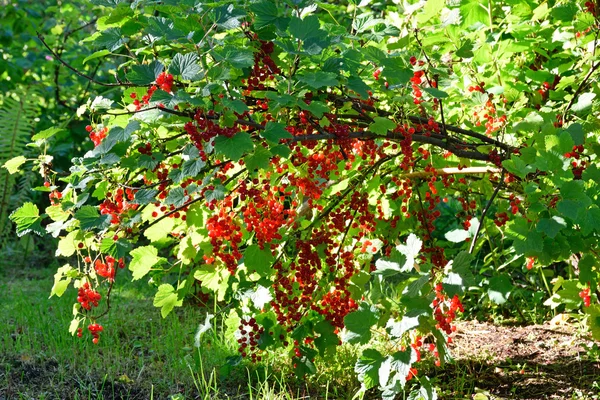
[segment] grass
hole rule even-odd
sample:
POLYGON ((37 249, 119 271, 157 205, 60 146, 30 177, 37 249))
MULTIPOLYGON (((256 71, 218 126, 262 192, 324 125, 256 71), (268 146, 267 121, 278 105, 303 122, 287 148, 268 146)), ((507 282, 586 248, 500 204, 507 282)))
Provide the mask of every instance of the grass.
POLYGON ((84 328, 84 338, 73 337, 68 331, 77 290, 69 288, 61 298, 48 298, 53 281, 54 268, 26 268, 11 270, 5 267, 0 274, 0 399, 263 399, 284 400, 316 398, 331 399, 351 398, 358 388, 355 376, 351 372, 356 356, 356 348, 342 348, 338 361, 320 365, 320 374, 305 382, 294 379, 290 367, 280 361, 286 358, 276 355, 262 364, 254 365, 244 362, 233 366, 227 365, 227 357, 237 355, 237 343, 214 331, 205 332, 200 348, 194 347, 194 336, 199 323, 204 321, 206 310, 192 305, 177 308, 164 320, 152 303, 153 289, 143 282, 131 282, 124 278, 116 283, 111 298, 111 312, 99 322, 105 327, 98 345, 94 345, 84 328))

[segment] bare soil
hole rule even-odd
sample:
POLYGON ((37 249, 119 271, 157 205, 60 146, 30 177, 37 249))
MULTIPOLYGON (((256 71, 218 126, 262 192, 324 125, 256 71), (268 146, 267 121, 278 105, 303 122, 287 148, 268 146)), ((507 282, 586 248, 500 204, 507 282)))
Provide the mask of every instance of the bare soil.
POLYGON ((555 318, 554 321, 541 325, 519 326, 502 326, 474 321, 459 322, 450 347, 455 363, 451 363, 431 375, 436 376, 437 382, 444 389, 440 398, 447 399, 463 399, 467 398, 486 399, 595 399, 600 397, 600 353, 588 354, 586 347, 591 348, 593 342, 590 337, 579 332, 576 324, 569 324, 565 319, 555 318))

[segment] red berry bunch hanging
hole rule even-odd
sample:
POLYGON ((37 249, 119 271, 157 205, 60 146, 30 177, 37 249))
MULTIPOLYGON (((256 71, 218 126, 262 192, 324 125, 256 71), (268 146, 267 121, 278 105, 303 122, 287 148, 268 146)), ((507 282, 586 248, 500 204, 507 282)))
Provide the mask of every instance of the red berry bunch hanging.
POLYGON ((584 306, 588 308, 591 304, 591 300, 590 291, 589 287, 586 287, 579 292, 579 297, 582 298, 584 306))
POLYGON ((173 79, 173 75, 163 72, 159 74, 159 75, 156 79, 156 84, 157 84, 159 88, 168 93, 172 92, 173 79))
POLYGON ((108 128, 107 127, 103 127, 98 130, 93 130, 93 128, 89 125, 85 127, 87 131, 90 132, 89 136, 92 141, 93 142, 95 147, 99 146, 104 138, 106 138, 108 132, 108 128))
POLYGON ((97 307, 100 300, 101 296, 98 292, 92 289, 91 288, 88 282, 85 282, 78 290, 78 294, 77 301, 80 303, 81 307, 87 310, 91 310, 92 307, 97 307))
POLYGON ((258 342, 261 335, 264 334, 264 328, 259 326, 255 318, 251 318, 248 320, 242 319, 236 332, 236 336, 239 346, 238 351, 243 358, 249 356, 253 362, 261 361, 263 359, 258 354, 260 350, 258 346, 258 342))
POLYGON ((443 291, 443 287, 442 283, 438 283, 435 287, 435 297, 432 302, 432 304, 434 311, 434 317, 437 322, 436 328, 440 329, 449 335, 456 329, 451 324, 456 317, 456 311, 464 312, 464 308, 457 295, 450 299, 448 297, 443 291))
POLYGON ((536 257, 527 257, 527 261, 526 268, 529 270, 531 270, 535 264, 536 257))
POLYGON ((581 179, 583 171, 585 171, 587 164, 585 160, 580 159, 584 150, 584 145, 577 145, 572 147, 572 151, 564 154, 564 158, 572 158, 571 165, 571 169, 575 180, 581 179))
MULTIPOLYGON (((248 78, 247 81, 242 81, 242 83, 247 83, 247 86, 243 93, 245 95, 250 95, 252 90, 265 90, 265 81, 274 79, 274 75, 280 74, 281 70, 277 66, 271 56, 274 51, 274 42, 259 40, 260 46, 260 50, 254 54, 254 65, 248 78)), ((253 36, 251 40, 257 40, 257 36, 253 36)))
POLYGON ((99 205, 100 213, 103 215, 111 215, 111 224, 118 224, 121 219, 121 215, 129 209, 136 210, 139 205, 130 203, 135 197, 135 191, 128 188, 125 190, 118 188, 114 199, 111 192, 106 194, 106 199, 99 205))
POLYGON ((99 340, 99 335, 103 330, 103 326, 96 323, 93 323, 88 326, 88 329, 92 335, 93 338, 92 341, 94 344, 98 344, 99 340))

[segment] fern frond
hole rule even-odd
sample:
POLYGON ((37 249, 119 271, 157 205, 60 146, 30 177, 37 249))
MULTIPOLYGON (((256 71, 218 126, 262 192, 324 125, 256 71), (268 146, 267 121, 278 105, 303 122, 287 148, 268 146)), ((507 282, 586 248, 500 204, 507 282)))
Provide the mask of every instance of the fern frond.
MULTIPOLYGON (((35 89, 28 87, 17 93, 4 97, 3 102, 0 107, 0 165, 3 165, 5 161, 24 153, 29 142, 35 125, 35 119, 38 114, 38 97, 35 89)), ((10 175, 5 168, 0 168, 0 237, 5 236, 10 225, 8 221, 8 215, 11 209, 11 196, 15 188, 15 177, 10 175)))

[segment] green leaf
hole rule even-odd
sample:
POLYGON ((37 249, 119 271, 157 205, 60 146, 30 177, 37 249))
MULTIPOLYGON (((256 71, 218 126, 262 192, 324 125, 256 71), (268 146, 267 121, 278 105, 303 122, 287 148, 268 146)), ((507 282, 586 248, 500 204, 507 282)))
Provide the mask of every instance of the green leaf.
POLYGON ((32 136, 31 139, 33 141, 48 139, 49 138, 60 132, 66 131, 64 130, 66 129, 58 128, 48 128, 32 136))
POLYGON ((448 93, 445 92, 436 88, 424 88, 422 89, 433 97, 439 99, 443 99, 449 97, 448 93))
POLYGON ((96 206, 87 205, 82 207, 76 212, 74 216, 76 220, 80 221, 80 228, 83 230, 99 229, 100 230, 104 229, 110 226, 112 216, 108 214, 104 215, 101 215, 98 210, 96 206))
POLYGON ((386 328, 391 336, 394 338, 402 338, 404 333, 417 327, 420 325, 419 320, 420 315, 426 315, 428 311, 422 310, 414 309, 408 311, 401 319, 400 321, 395 321, 394 319, 390 319, 387 324, 386 328))
POLYGON ((572 111, 579 113, 582 112, 589 110, 592 107, 593 101, 597 94, 589 92, 591 93, 584 93, 580 95, 579 96, 576 103, 571 107, 572 111))
POLYGON ((362 382, 366 389, 371 389, 379 384, 379 370, 383 361, 385 360, 384 356, 376 350, 371 348, 366 348, 355 364, 354 370, 358 375, 359 382, 362 382))
POLYGON ((365 302, 361 302, 358 310, 347 314, 344 318, 344 322, 346 329, 346 333, 344 339, 347 342, 353 344, 365 344, 371 339, 371 327, 376 324, 379 318, 379 314, 377 308, 365 302))
POLYGON ((136 192, 134 196, 134 200, 130 203, 134 204, 138 204, 142 205, 151 203, 155 201, 156 200, 156 196, 158 193, 158 191, 154 189, 141 189, 136 192))
POLYGON ((300 100, 297 104, 304 110, 310 111, 316 118, 322 118, 324 114, 331 111, 330 107, 324 103, 319 101, 312 101, 310 105, 307 105, 304 101, 300 100))
POLYGON ((275 260, 270 251, 266 249, 262 251, 258 245, 251 245, 244 251, 244 263, 247 268, 251 271, 257 272, 260 276, 265 277, 269 276, 272 271, 272 265, 275 260))
POLYGON ((154 61, 148 65, 135 65, 131 67, 131 72, 127 73, 127 78, 131 83, 141 85, 147 85, 153 83, 161 72, 163 71, 164 66, 158 61, 154 61))
POLYGON ((514 287, 510 279, 506 274, 503 274, 498 276, 492 277, 489 281, 488 295, 491 301, 498 305, 503 304, 507 301, 510 294, 514 287))
POLYGON ((585 308, 584 311, 588 316, 588 324, 593 337, 596 341, 600 341, 600 305, 595 304, 585 308))
POLYGON ((206 164, 200 157, 196 159, 188 160, 183 163, 182 168, 182 173, 187 176, 194 178, 202 171, 206 164))
POLYGON ((241 69, 253 67, 254 63, 254 53, 249 49, 242 48, 234 46, 225 46, 225 47, 212 53, 216 61, 219 62, 225 61, 235 68, 241 69))
POLYGON ((61 255, 65 257, 69 257, 76 253, 77 245, 80 241, 76 239, 80 233, 79 229, 71 232, 64 237, 59 240, 56 253, 56 257, 61 255))
POLYGON ((543 218, 538 221, 536 228, 537 232, 545 233, 549 237, 554 239, 560 230, 567 227, 566 221, 562 218, 558 216, 555 216, 551 218, 543 218))
POLYGON ((153 245, 149 245, 136 248, 130 252, 132 259, 129 265, 129 270, 133 272, 132 280, 137 280, 145 276, 152 268, 154 266, 165 260, 163 258, 158 256, 158 251, 153 245))
POLYGON ((318 17, 315 15, 311 15, 301 19, 297 17, 292 17, 289 24, 289 31, 292 36, 304 42, 306 39, 316 37, 322 34, 318 17))
POLYGON ((461 294, 465 292, 474 279, 470 266, 473 259, 473 256, 466 251, 462 251, 455 256, 455 257, 448 265, 445 269, 450 269, 442 281, 446 292, 449 296, 453 296, 456 294, 461 294))
POLYGON ((215 152, 223 155, 232 161, 238 161, 244 154, 252 152, 254 145, 250 136, 247 132, 239 132, 230 138, 223 135, 217 136, 214 140, 214 144, 215 152))
POLYGON ((374 117, 374 122, 369 125, 369 129, 375 133, 379 135, 387 135, 388 131, 394 130, 397 126, 396 123, 387 118, 383 117, 374 117))
POLYGON ((54 276, 54 283, 51 292, 50 297, 54 296, 61 297, 64 293, 68 287, 72 280, 71 273, 73 272, 77 272, 73 267, 68 264, 66 264, 59 268, 54 276))
POLYGON ((322 358, 331 350, 335 351, 335 349, 339 343, 339 339, 338 335, 333 332, 335 332, 335 328, 328 320, 324 320, 315 325, 314 332, 320 335, 315 337, 314 342, 322 358))
POLYGON ((185 195, 185 190, 180 186, 176 186, 170 190, 165 200, 165 205, 172 205, 176 208, 180 208, 184 206, 185 203, 189 200, 189 196, 185 195))
POLYGON ((173 75, 177 76, 178 75, 182 77, 182 79, 189 80, 193 81, 198 79, 201 71, 201 68, 198 63, 198 57, 196 53, 187 53, 183 55, 179 53, 174 56, 174 57, 169 67, 169 72, 173 75))
POLYGON ((425 4, 423 9, 423 13, 418 15, 417 19, 420 23, 424 23, 429 22, 429 20, 436 16, 440 13, 443 8, 445 4, 445 0, 428 0, 425 4))
POLYGON ((174 219, 170 218, 164 218, 152 226, 148 228, 144 231, 144 236, 152 242, 158 242, 166 238, 173 230, 175 223, 174 219))
POLYGON ((365 99, 369 97, 368 93, 371 89, 362 79, 358 77, 353 76, 348 78, 348 81, 347 85, 349 89, 354 91, 363 98, 365 99))
POLYGON ((105 47, 107 49, 111 52, 113 52, 121 48, 125 43, 129 42, 128 38, 124 37, 120 29, 118 28, 109 28, 102 32, 101 35, 94 40, 95 44, 101 47, 105 47))
POLYGON ((156 307, 161 307, 161 316, 164 318, 172 311, 175 306, 180 306, 183 304, 183 300, 178 299, 178 296, 173 286, 169 284, 160 285, 156 294, 154 298, 153 305, 156 307))
POLYGON ((22 156, 19 156, 12 158, 5 162, 3 166, 5 168, 8 170, 9 174, 13 174, 20 171, 20 166, 26 162, 27 161, 26 157, 22 156))
MULTIPOLYGON (((579 282, 584 285, 597 281, 598 278, 596 265, 597 261, 593 255, 589 254, 585 254, 581 259, 578 264, 579 272, 579 282)), ((595 284, 591 284, 592 290, 594 290, 595 284)))
POLYGON ((111 237, 103 239, 100 245, 100 250, 103 254, 107 254, 113 257, 117 260, 126 256, 129 252, 131 248, 131 244, 128 240, 121 238, 116 241, 111 237))
POLYGON ((275 144, 279 143, 283 139, 288 139, 293 138, 292 134, 285 129, 285 125, 281 123, 269 121, 266 125, 264 130, 260 131, 260 135, 268 141, 275 144))
POLYGON ((139 121, 131 120, 124 129, 118 126, 112 128, 109 133, 110 138, 118 142, 122 142, 127 141, 131 137, 132 133, 142 128, 139 121))
POLYGON ((255 173, 257 170, 266 169, 269 167, 270 161, 272 154, 269 150, 259 145, 254 152, 244 158, 245 163, 247 170, 251 173, 255 173))
POLYGON ((97 51, 85 58, 82 63, 85 64, 89 61, 90 61, 97 58, 103 57, 111 53, 109 50, 105 49, 99 51, 97 51))
POLYGON ((279 16, 279 12, 276 4, 270 0, 264 0, 250 5, 250 9, 254 14, 254 28, 259 30, 267 26, 275 23, 282 19, 279 16))
POLYGON ((36 205, 30 202, 28 202, 13 212, 8 218, 16 224, 17 236, 21 237, 27 233, 32 232, 40 236, 44 235, 45 231, 41 224, 42 219, 39 215, 39 211, 36 205))
POLYGON ((339 81, 336 74, 331 72, 325 72, 320 71, 316 72, 309 72, 302 75, 298 77, 298 80, 305 83, 311 87, 315 89, 319 89, 323 87, 332 87, 338 85, 339 81))

